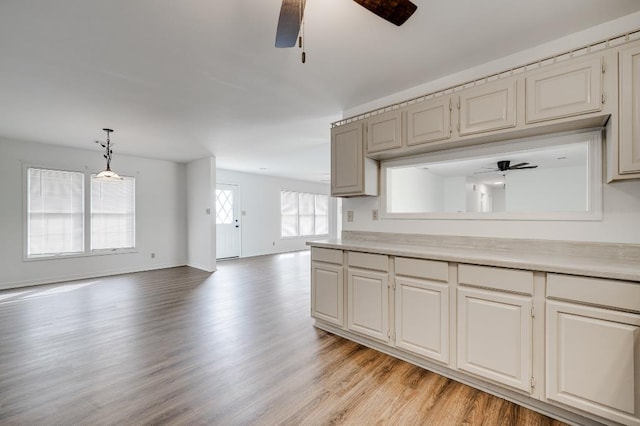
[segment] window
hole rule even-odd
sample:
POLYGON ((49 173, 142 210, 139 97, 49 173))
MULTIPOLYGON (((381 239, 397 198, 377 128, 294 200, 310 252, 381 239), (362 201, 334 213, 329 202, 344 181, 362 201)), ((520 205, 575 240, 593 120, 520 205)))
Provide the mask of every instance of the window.
POLYGON ((602 216, 602 199, 601 130, 566 134, 568 133, 494 143, 478 147, 434 153, 425 156, 383 161, 381 165, 382 173, 382 217, 389 219, 408 219, 413 218, 432 219, 543 220, 600 220, 602 216))
POLYGON ((281 191, 281 234, 282 238, 303 236, 324 235, 328 235, 328 205, 329 197, 326 195, 306 193, 302 193, 290 191, 281 191))
POLYGON ((101 250, 129 249, 135 247, 135 179, 127 176, 121 182, 103 182, 91 179, 90 191, 85 198, 85 173, 27 167, 26 172, 27 183, 26 200, 27 209, 26 228, 26 258, 39 258, 66 255, 80 255, 87 254, 86 235, 90 235, 87 241, 91 252, 101 250), (86 205, 88 197, 91 204, 86 205))
POLYGON ((126 248, 135 248, 135 179, 130 177, 124 177, 122 181, 114 182, 107 182, 91 179, 91 250, 126 248))
POLYGON ((29 168, 27 175, 27 253, 28 257, 35 257, 62 254, 82 253, 84 249, 84 177, 83 173, 29 168))

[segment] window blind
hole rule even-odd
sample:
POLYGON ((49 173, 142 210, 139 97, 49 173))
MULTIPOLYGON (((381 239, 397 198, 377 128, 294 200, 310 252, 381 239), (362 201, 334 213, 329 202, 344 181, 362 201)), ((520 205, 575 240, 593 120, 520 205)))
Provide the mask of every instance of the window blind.
POLYGON ((32 257, 48 255, 77 253, 84 251, 84 177, 83 173, 32 168, 28 168, 27 179, 27 256, 32 257))
POLYGON ((131 177, 124 177, 122 181, 114 182, 105 182, 97 180, 92 177, 91 182, 91 250, 96 250, 126 248, 135 248, 135 179, 131 177))

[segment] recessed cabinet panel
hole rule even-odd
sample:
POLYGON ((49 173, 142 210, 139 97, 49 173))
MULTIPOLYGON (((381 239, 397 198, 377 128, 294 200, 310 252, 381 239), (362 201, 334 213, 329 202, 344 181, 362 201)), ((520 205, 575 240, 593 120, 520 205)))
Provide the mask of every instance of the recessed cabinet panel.
POLYGON ((619 114, 620 118, 619 149, 619 171, 621 174, 630 173, 640 173, 640 47, 637 43, 633 46, 625 49, 620 52, 620 110, 619 114))
POLYGON ((312 276, 311 313, 313 317, 342 327, 344 324, 343 307, 344 303, 343 270, 341 266, 312 262, 312 276))
POLYGON ((396 329, 396 346, 412 352, 446 364, 449 363, 449 311, 448 306, 449 300, 448 296, 449 288, 447 284, 401 277, 397 277, 395 297, 396 307, 395 313, 396 317, 395 325, 396 329))
POLYGON ((526 77, 526 122, 530 123, 597 111, 601 110, 602 72, 602 57, 593 57, 585 60, 571 61, 553 66, 531 74, 526 77))
POLYGON ((516 126, 515 101, 517 81, 513 80, 492 82, 473 88, 462 91, 460 95, 459 131, 460 135, 467 135, 497 130, 516 126))
POLYGON ((450 138, 451 134, 451 127, 450 118, 451 96, 425 101, 410 107, 406 110, 407 132, 407 145, 412 146, 450 138))
POLYGON ((401 128, 401 110, 387 112, 370 118, 367 120, 367 152, 371 153, 402 147, 401 128))
POLYGON ((547 301, 547 398, 624 424, 640 425, 640 315, 553 301, 547 301))
POLYGON ((362 123, 353 123, 332 129, 332 144, 331 148, 332 160, 331 181, 332 179, 332 195, 348 194, 360 191, 364 188, 363 175, 363 162, 364 156, 362 142, 362 123))
POLYGON ((528 392, 530 391, 532 341, 531 298, 503 293, 465 288, 458 288, 458 369, 528 392))
POLYGON ((387 273, 349 269, 348 276, 348 329, 384 342, 389 342, 388 299, 388 277, 387 273))

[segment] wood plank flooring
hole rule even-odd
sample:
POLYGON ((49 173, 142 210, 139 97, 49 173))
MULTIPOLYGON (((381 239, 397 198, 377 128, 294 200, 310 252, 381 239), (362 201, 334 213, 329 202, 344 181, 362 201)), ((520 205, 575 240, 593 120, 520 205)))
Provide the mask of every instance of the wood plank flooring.
POLYGON ((176 268, 0 292, 0 425, 105 424, 166 424, 259 425, 285 424, 502 425, 561 425, 557 421, 404 362, 314 328, 309 309, 309 252, 301 252, 220 262, 218 272, 211 274, 187 267, 176 268))

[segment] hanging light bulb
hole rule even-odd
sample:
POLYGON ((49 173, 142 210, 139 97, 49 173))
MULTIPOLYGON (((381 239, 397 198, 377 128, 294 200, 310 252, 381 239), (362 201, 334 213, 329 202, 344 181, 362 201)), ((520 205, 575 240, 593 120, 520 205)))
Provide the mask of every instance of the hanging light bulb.
POLYGON ((114 131, 111 129, 106 128, 102 129, 107 133, 107 138, 106 143, 98 141, 95 142, 99 144, 105 149, 105 153, 103 156, 106 160, 106 169, 97 174, 94 179, 107 182, 120 181, 124 180, 119 175, 111 170, 110 165, 112 156, 112 152, 110 140, 110 134, 114 131))

